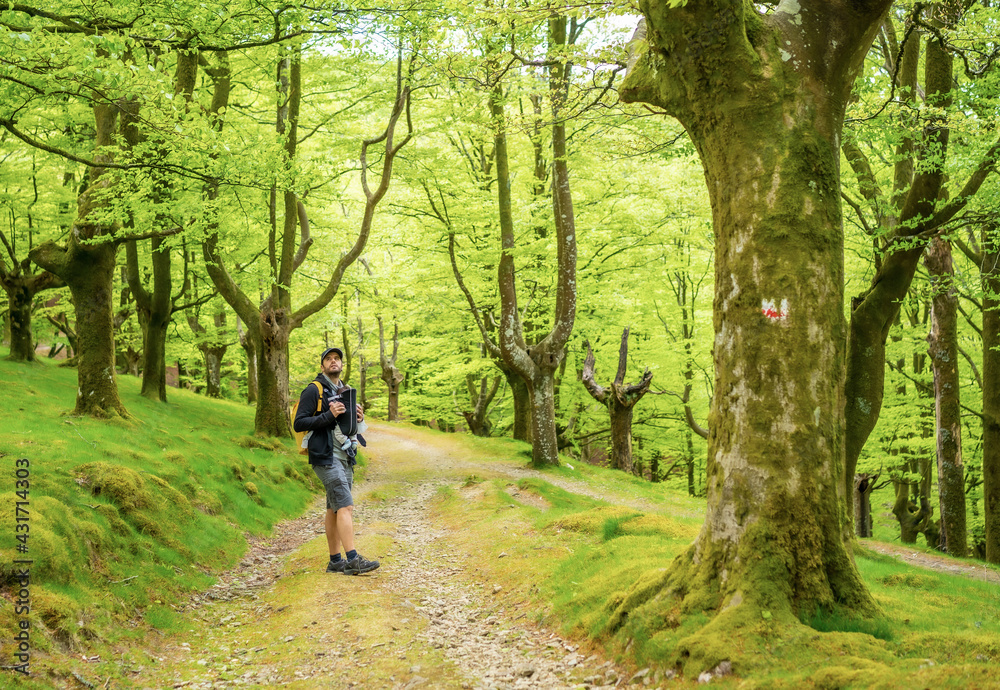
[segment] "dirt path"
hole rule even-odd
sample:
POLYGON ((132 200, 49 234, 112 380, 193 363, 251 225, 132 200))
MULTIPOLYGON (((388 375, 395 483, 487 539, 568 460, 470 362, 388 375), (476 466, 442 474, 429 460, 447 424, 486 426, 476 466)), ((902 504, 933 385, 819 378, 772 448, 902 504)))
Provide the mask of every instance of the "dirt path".
POLYGON ((916 549, 897 544, 864 540, 862 546, 882 554, 896 557, 911 565, 940 572, 968 577, 993 583, 1000 584, 1000 572, 982 565, 966 561, 962 561, 943 555, 930 554, 916 549))
MULTIPOLYGON (((444 440, 430 446, 411 437, 407 429, 375 426, 371 430, 368 476, 356 492, 356 531, 359 550, 369 557, 382 557, 383 566, 368 577, 349 577, 326 574, 321 502, 301 518, 280 524, 268 540, 255 540, 240 566, 222 576, 212 589, 193 599, 183 614, 190 628, 150 646, 147 662, 132 669, 133 687, 215 688, 288 686, 293 687, 491 688, 608 688, 627 684, 631 674, 554 633, 532 625, 526 603, 506 597, 500 586, 483 583, 449 541, 449 533, 429 519, 431 501, 441 485, 458 486, 466 475, 485 472, 482 464, 472 464, 444 440), (366 501, 380 492, 392 494, 391 500, 366 501)), ((487 471, 515 479, 532 473, 513 464, 491 463, 487 471)))

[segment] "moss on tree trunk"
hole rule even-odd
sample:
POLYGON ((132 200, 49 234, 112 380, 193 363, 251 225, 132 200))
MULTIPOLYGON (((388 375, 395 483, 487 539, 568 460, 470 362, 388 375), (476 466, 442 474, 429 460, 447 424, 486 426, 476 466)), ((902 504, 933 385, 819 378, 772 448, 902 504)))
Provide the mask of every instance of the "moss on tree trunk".
POLYGON ((508 367, 501 367, 511 391, 514 418, 513 422, 512 435, 514 439, 530 443, 532 424, 531 420, 532 412, 531 400, 527 385, 521 376, 508 367))
POLYGON ((256 329, 256 335, 261 339, 254 344, 257 355, 257 387, 258 397, 255 416, 255 434, 259 435, 286 438, 292 437, 289 417, 288 368, 288 340, 290 329, 283 314, 274 312, 268 312, 262 316, 260 323, 256 329))
POLYGON ((202 346, 201 349, 205 365, 206 391, 206 396, 214 398, 220 398, 222 394, 221 379, 221 371, 222 359, 227 348, 223 346, 202 346))
POLYGON ((116 245, 108 241, 88 245, 72 242, 67 249, 51 243, 44 243, 31 252, 33 260, 62 279, 70 289, 75 309, 77 337, 78 392, 74 414, 106 418, 112 416, 129 416, 118 395, 115 366, 113 275, 116 267, 116 245))
POLYGON ((960 378, 958 368, 958 297, 953 283, 954 273, 950 243, 942 238, 937 238, 932 241, 925 254, 925 261, 934 289, 931 312, 931 332, 928 338, 930 358, 934 375, 936 446, 942 545, 949 554, 961 557, 967 555, 965 488, 961 441, 960 378))
POLYGON ((888 2, 857 3, 851 13, 838 6, 804 1, 762 17, 748 2, 689 3, 680 9, 649 1, 641 6, 648 22, 649 47, 623 83, 622 98, 648 102, 665 109, 683 123, 703 160, 715 231, 714 359, 715 383, 708 438, 706 523, 692 547, 664 574, 640 582, 610 610, 612 627, 623 624, 628 616, 663 616, 665 627, 670 607, 715 613, 710 623, 678 644, 677 659, 691 675, 709 669, 735 652, 725 641, 738 629, 758 624, 764 617, 783 625, 798 625, 798 614, 840 605, 855 615, 874 615, 878 610, 845 547, 844 390, 847 325, 844 315, 843 230, 840 206, 840 136, 849 89, 888 2))
POLYGON ((10 327, 10 351, 7 359, 17 362, 36 362, 35 351, 35 343, 31 325, 32 321, 32 307, 33 295, 24 284, 14 284, 7 292, 9 313, 8 320, 10 327))
POLYGON ((151 314, 143 325, 143 348, 141 364, 141 395, 154 400, 166 402, 166 368, 165 357, 167 330, 170 323, 169 313, 164 320, 160 314, 151 314))

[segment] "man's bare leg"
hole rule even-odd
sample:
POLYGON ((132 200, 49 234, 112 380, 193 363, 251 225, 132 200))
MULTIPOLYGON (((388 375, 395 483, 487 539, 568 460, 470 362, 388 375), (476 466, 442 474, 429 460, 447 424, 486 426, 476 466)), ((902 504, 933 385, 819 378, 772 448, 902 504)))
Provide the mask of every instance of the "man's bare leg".
POLYGON ((328 543, 329 553, 332 556, 340 553, 340 538, 337 531, 337 527, 336 511, 327 508, 325 518, 325 532, 328 543))
MULTIPOLYGON (((339 552, 339 547, 342 543, 345 553, 354 550, 353 506, 347 506, 340 509, 334 513, 333 521, 334 525, 334 538, 338 547, 338 551, 333 553, 339 552)), ((329 541, 330 530, 328 526, 327 531, 329 541)), ((328 515, 334 511, 328 511, 328 515)))

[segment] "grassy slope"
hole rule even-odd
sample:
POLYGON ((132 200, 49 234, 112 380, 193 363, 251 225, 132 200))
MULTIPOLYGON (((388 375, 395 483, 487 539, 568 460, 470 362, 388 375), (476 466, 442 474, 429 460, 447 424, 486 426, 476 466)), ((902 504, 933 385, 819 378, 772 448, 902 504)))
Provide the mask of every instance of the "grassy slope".
MULTIPOLYGON (((140 398, 138 379, 119 376, 120 393, 134 419, 105 422, 66 416, 73 404, 77 372, 47 363, 27 366, 0 360, 0 456, 4 469, 0 492, 0 580, 0 630, 15 630, 13 559, 26 557, 15 553, 15 459, 30 460, 30 526, 27 557, 31 559, 31 651, 79 651, 143 637, 148 625, 167 629, 177 623, 173 605, 184 593, 208 588, 215 573, 234 564, 246 548, 244 533, 265 534, 277 520, 300 513, 315 493, 314 476, 300 457, 283 444, 257 440, 246 435, 253 425, 253 410, 244 405, 210 399, 172 388, 168 405, 140 398)), ((3 636, 3 664, 10 662, 9 640, 3 636)))
MULTIPOLYGON (((563 466, 553 471, 554 479, 573 479, 602 490, 614 505, 569 492, 537 479, 520 480, 516 496, 505 480, 470 478, 463 489, 443 491, 439 513, 456 531, 485 581, 504 581, 512 601, 531 595, 539 622, 605 646, 625 662, 666 671, 685 662, 673 656, 677 640, 698 632, 709 618, 680 611, 669 597, 658 597, 632 615, 618 631, 608 631, 607 622, 616 604, 658 578, 697 533, 704 504, 685 495, 601 468, 563 466), (652 504, 644 511, 621 507, 620 502, 652 504), (544 502, 528 500, 525 494, 542 498, 544 502), (511 558, 496 559, 500 551, 511 558)), ((879 621, 844 620, 834 612, 804 612, 809 625, 783 627, 764 617, 737 640, 728 640, 719 649, 719 660, 731 659, 737 677, 711 681, 721 687, 863 687, 911 687, 998 688, 995 665, 1000 656, 1000 590, 985 582, 915 568, 860 547, 857 560, 860 571, 886 615, 879 621)), ((471 453, 484 441, 467 440, 471 453)))

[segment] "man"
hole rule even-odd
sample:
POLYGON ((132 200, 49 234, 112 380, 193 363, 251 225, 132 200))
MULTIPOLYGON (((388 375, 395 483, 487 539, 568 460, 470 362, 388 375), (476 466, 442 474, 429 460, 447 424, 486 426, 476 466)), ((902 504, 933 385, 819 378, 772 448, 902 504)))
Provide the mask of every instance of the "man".
MULTIPOLYGON (((337 424, 336 417, 346 412, 346 406, 336 398, 340 390, 347 387, 340 379, 343 366, 343 352, 338 348, 328 348, 321 354, 321 370, 314 381, 322 390, 322 404, 317 386, 310 383, 301 394, 293 426, 296 431, 311 431, 308 440, 309 462, 326 489, 325 529, 330 555, 327 572, 357 575, 373 571, 379 567, 379 562, 366 559, 356 551, 354 541, 352 488, 353 484, 353 464, 339 445, 335 443, 333 431, 337 424), (341 544, 346 552, 345 558, 340 556, 341 544)), ((357 404, 356 414, 359 422, 363 420, 363 409, 357 404)))

